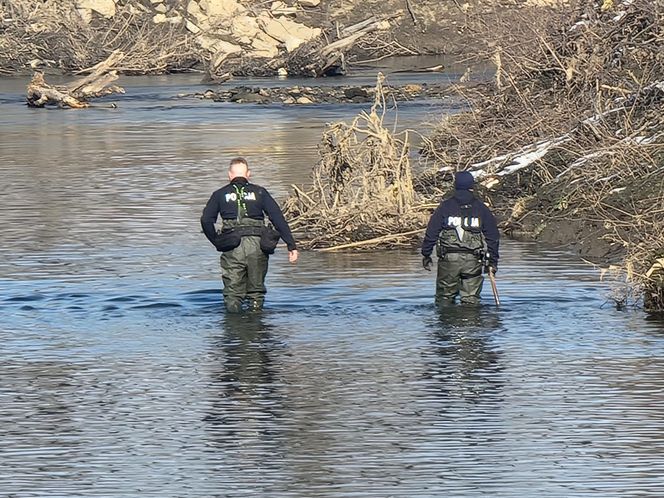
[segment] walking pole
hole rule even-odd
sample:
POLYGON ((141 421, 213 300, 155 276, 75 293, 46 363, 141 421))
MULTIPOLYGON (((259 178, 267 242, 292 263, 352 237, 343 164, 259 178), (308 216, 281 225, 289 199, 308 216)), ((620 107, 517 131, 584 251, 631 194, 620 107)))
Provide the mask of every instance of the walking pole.
POLYGON ((496 306, 499 307, 500 305, 500 300, 496 284, 494 272, 493 272, 490 267, 488 270, 489 278, 491 285, 495 302, 496 306))

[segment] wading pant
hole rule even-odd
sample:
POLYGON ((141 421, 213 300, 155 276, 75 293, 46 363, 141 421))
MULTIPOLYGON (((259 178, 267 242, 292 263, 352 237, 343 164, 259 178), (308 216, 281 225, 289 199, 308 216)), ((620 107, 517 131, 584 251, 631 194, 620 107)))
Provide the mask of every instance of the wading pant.
POLYGON ((448 253, 438 260, 438 265, 435 301, 437 305, 452 304, 458 294, 462 303, 467 304, 479 304, 483 284, 482 269, 482 264, 479 258, 471 253, 448 253))
POLYGON ((245 236, 238 247, 221 255, 220 262, 222 272, 224 303, 227 311, 237 313, 241 311, 243 301, 247 298, 251 309, 257 311, 262 309, 266 292, 265 281, 268 268, 268 257, 260 248, 260 236, 245 236))

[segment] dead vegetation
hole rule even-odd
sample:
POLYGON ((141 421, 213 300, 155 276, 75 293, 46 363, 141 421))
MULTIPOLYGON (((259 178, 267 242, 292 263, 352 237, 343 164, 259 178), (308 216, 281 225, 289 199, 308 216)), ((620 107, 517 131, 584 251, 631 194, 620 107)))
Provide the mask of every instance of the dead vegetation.
MULTIPOLYGON (((293 45, 294 36, 288 29, 306 30, 306 26, 272 12, 265 1, 248 10, 251 15, 239 15, 236 20, 231 12, 224 20, 205 18, 206 29, 195 27, 192 19, 200 24, 202 20, 189 13, 188 2, 168 2, 169 16, 157 22, 154 7, 150 3, 137 0, 115 0, 114 15, 107 17, 95 13, 85 21, 75 0, 45 2, 41 0, 4 0, 0 5, 0 73, 13 74, 33 70, 56 69, 66 73, 74 73, 87 69, 117 50, 125 54, 122 66, 117 68, 122 74, 154 74, 184 71, 194 68, 205 71, 206 81, 220 83, 234 76, 251 75, 272 76, 285 71, 292 76, 315 77, 342 74, 346 71, 346 54, 361 42, 365 48, 396 44, 383 40, 404 13, 400 11, 386 15, 375 15, 357 23, 335 29, 326 21, 323 35, 304 39, 301 46, 293 45), (275 50, 264 55, 253 45, 258 37, 275 50), (265 31, 259 29, 260 23, 266 24, 265 31)), ((321 29, 308 29, 320 33, 321 29)))
POLYGON ((277 74, 280 69, 290 76, 317 77, 343 75, 348 71, 347 56, 356 47, 361 45, 363 50, 380 49, 385 49, 384 53, 391 47, 391 54, 404 55, 401 49, 394 48, 397 42, 393 40, 385 40, 392 27, 392 23, 396 21, 403 16, 403 12, 398 11, 392 14, 381 16, 373 16, 334 32, 328 28, 319 36, 299 46, 292 51, 282 51, 279 56, 269 59, 256 59, 241 57, 229 60, 225 69, 237 75, 270 76, 277 74))
POLYGON ((626 2, 603 1, 600 6, 581 2, 575 7, 566 7, 537 18, 525 18, 508 26, 494 26, 495 37, 486 46, 498 69, 493 84, 472 88, 458 88, 472 111, 445 118, 425 152, 447 168, 472 170, 505 206, 514 207, 507 215, 506 229, 535 236, 568 230, 579 245, 588 248, 604 247, 602 256, 618 255, 631 284, 646 291, 646 307, 661 308, 663 288, 647 271, 664 253, 664 2, 637 0, 626 2))
POLYGON ((40 0, 4 0, 0 14, 0 66, 7 72, 17 73, 30 69, 57 68, 66 72, 75 72, 87 69, 117 51, 125 53, 122 65, 117 68, 121 73, 130 74, 164 73, 184 70, 200 62, 200 53, 191 36, 182 25, 166 23, 154 24, 150 12, 135 9, 131 4, 120 5, 117 14, 109 19, 96 16, 89 25, 82 22, 73 1, 44 2, 40 0))
POLYGON ((428 217, 427 208, 415 193, 411 166, 409 158, 408 131, 396 135, 387 129, 385 121, 387 109, 383 87, 384 77, 379 73, 375 94, 375 100, 370 112, 363 112, 350 123, 336 123, 329 126, 323 135, 319 150, 320 158, 312 173, 312 188, 306 189, 293 185, 293 194, 284 205, 285 211, 303 246, 325 250, 380 247, 386 245, 394 246, 410 244, 422 231, 428 217))
POLYGON ((43 72, 36 72, 27 87, 27 104, 31 107, 44 107, 49 104, 77 109, 89 107, 89 100, 116 93, 124 93, 124 88, 111 84, 119 78, 115 68, 122 60, 125 54, 115 51, 107 59, 94 66, 88 75, 80 78, 66 85, 51 85, 46 83, 43 72))

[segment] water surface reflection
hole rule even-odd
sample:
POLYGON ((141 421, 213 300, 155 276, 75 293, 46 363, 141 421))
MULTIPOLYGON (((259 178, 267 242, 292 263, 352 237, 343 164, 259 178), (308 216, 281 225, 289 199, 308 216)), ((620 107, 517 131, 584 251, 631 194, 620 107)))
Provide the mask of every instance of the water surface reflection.
MULTIPOLYGON (((176 100, 176 93, 197 89, 184 80, 146 81, 116 110, 34 112, 22 107, 20 91, 1 83, 0 193, 0 495, 22 497, 384 497, 663 496, 664 396, 661 391, 664 353, 664 325, 637 312, 616 312, 603 307, 607 287, 593 270, 568 253, 513 241, 505 243, 498 280, 504 305, 496 310, 486 288, 483 307, 433 308, 433 275, 423 271, 417 251, 351 254, 304 253, 297 266, 288 265, 282 250, 271 261, 267 310, 259 315, 227 316, 222 312, 217 257, 199 232, 198 217, 208 194, 223 181, 223 163, 232 155, 245 152, 256 165, 257 179, 282 196, 291 182, 307 177, 324 121, 356 114, 358 107, 262 108, 176 100)), ((400 109, 404 124, 420 122, 431 104, 417 104, 400 109)))

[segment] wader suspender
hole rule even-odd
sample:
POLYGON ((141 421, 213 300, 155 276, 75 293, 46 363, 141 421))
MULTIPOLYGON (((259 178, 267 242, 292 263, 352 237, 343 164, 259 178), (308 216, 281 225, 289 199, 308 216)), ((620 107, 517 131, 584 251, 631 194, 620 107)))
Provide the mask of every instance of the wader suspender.
POLYGON ((244 198, 245 190, 244 192, 244 187, 237 188, 239 187, 237 185, 233 185, 236 192, 237 198, 237 216, 236 220, 239 224, 239 222, 246 217, 246 204, 244 198))

